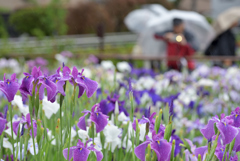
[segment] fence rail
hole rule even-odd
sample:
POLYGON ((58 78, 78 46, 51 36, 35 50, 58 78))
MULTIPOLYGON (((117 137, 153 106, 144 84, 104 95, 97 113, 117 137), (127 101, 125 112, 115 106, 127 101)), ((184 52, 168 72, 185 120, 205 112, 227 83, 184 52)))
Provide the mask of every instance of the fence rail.
MULTIPOLYGON (((136 55, 132 55, 112 54, 104 54, 100 55, 96 55, 98 58, 103 60, 107 59, 111 59, 126 60, 126 61, 131 60, 138 60, 155 61, 174 60, 178 60, 182 58, 181 57, 173 56, 175 57, 161 56, 150 56, 136 55)), ((240 61, 240 56, 191 56, 189 57, 184 57, 188 60, 208 61, 222 61, 226 60, 235 61, 240 61)))
MULTIPOLYGON (((44 52, 44 49, 49 48, 54 48, 60 46, 64 46, 65 48, 64 49, 84 48, 89 47, 98 47, 100 43, 100 39, 94 34, 86 34, 84 35, 72 35, 64 36, 50 37, 46 37, 43 39, 38 39, 34 37, 28 37, 10 38, 6 40, 0 39, 0 49, 7 45, 10 46, 12 51, 16 52, 20 52, 25 48, 31 48, 38 49, 44 52)), ((128 32, 124 32, 122 33, 109 33, 105 34, 104 40, 104 44, 107 45, 122 45, 131 43, 135 43, 137 39, 137 35, 133 33, 128 32)))
MULTIPOLYGON (((179 60, 182 58, 180 57, 175 57, 177 56, 172 57, 164 56, 149 56, 139 55, 125 54, 121 54, 113 53, 111 54, 101 54, 95 55, 98 59, 103 60, 113 59, 117 60, 128 61, 140 60, 145 61, 158 61, 175 60, 179 60)), ((197 56, 183 57, 188 60, 205 61, 222 61, 226 60, 233 61, 240 61, 240 56, 201 56, 195 55, 197 56)), ((27 54, 29 55, 21 54, 10 54, 6 56, 9 57, 19 58, 17 57, 33 58, 40 57, 54 59, 55 55, 53 54, 27 54)), ((90 55, 86 54, 74 54, 73 57, 76 58, 86 58, 90 55)))

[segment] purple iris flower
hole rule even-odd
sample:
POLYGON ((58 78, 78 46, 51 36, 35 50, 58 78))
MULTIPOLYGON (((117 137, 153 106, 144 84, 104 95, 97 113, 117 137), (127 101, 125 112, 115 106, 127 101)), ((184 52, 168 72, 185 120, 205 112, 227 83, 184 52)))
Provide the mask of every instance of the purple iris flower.
POLYGON ((173 116, 173 113, 174 103, 173 103, 175 99, 177 99, 180 94, 181 93, 178 93, 174 95, 171 95, 167 97, 164 99, 163 98, 163 102, 168 103, 169 107, 169 112, 170 116, 173 116))
POLYGON ((5 158, 5 161, 13 161, 14 159, 13 154, 9 155, 11 156, 7 155, 3 155, 3 158, 5 158))
MULTIPOLYGON (((216 155, 219 160, 223 160, 224 153, 226 149, 226 147, 222 145, 221 145, 220 141, 217 146, 216 150, 214 154, 216 155)), ((230 161, 238 161, 238 159, 237 155, 233 155, 235 156, 230 156, 230 161)), ((226 154, 229 159, 229 152, 226 153, 226 154)), ((224 157, 224 161, 226 160, 224 157)))
POLYGON ((171 141, 170 142, 172 143, 174 139, 175 141, 175 146, 174 157, 175 157, 181 152, 181 148, 180 144, 183 144, 182 140, 176 135, 175 134, 175 130, 176 132, 175 128, 172 132, 171 137, 171 141))
POLYGON ((114 104, 105 99, 106 100, 102 100, 100 103, 99 109, 100 108, 102 113, 106 115, 108 115, 108 113, 114 110, 114 106, 116 106, 114 104))
POLYGON ((151 105, 149 108, 145 110, 144 115, 146 118, 149 118, 151 114, 151 105))
POLYGON ((5 110, 4 116, 2 117, 0 117, 0 135, 2 135, 2 132, 5 130, 7 121, 6 119, 8 107, 6 107, 5 110))
POLYGON ((218 119, 218 116, 216 116, 209 120, 209 121, 205 128, 204 128, 200 130, 203 135, 206 139, 211 140, 212 138, 215 134, 214 127, 215 122, 216 124, 216 126, 220 132, 223 143, 223 145, 225 145, 231 143, 233 139, 237 136, 238 132, 238 129, 236 127, 232 126, 234 120, 230 119, 223 114, 221 116, 221 120, 218 119))
POLYGON ((60 71, 61 67, 58 68, 56 72, 57 73, 49 77, 49 78, 53 83, 54 81, 57 87, 57 89, 55 93, 53 98, 49 101, 54 102, 55 102, 56 97, 58 93, 61 93, 64 97, 65 95, 64 86, 66 81, 70 80, 72 78, 68 75, 72 72, 71 71, 67 66, 64 66, 63 69, 63 73, 60 71))
POLYGON ((132 87, 132 83, 133 81, 130 77, 128 80, 128 84, 129 86, 126 92, 126 96, 129 97, 129 93, 132 92, 134 98, 136 103, 138 104, 136 105, 140 105, 141 103, 141 95, 144 93, 133 89, 132 87))
POLYGON ((108 96, 107 99, 101 101, 100 104, 99 108, 100 108, 102 113, 106 115, 108 115, 108 113, 114 111, 115 107, 115 103, 118 102, 119 108, 119 112, 121 112, 119 113, 124 112, 125 115, 128 116, 129 116, 128 112, 127 111, 124 107, 125 103, 125 101, 120 101, 119 98, 120 96, 116 94, 114 94, 113 97, 108 96))
MULTIPOLYGON (((18 130, 20 123, 23 124, 24 128, 26 129, 30 129, 30 135, 32 136, 31 121, 30 114, 28 113, 25 118, 23 115, 22 118, 20 121, 17 121, 13 122, 13 131, 17 136, 18 130)), ((33 125, 34 137, 36 136, 37 132, 37 125, 35 120, 32 120, 33 125)))
POLYGON ((104 115, 101 111, 99 107, 99 104, 97 104, 92 107, 91 111, 85 110, 81 113, 84 113, 84 116, 80 117, 79 120, 78 124, 77 125, 80 129, 85 130, 86 130, 86 125, 85 118, 87 114, 90 114, 90 120, 95 123, 96 127, 96 132, 98 133, 102 131, 108 123, 108 116, 104 115))
POLYGON ((170 159, 172 144, 163 139, 163 133, 156 134, 154 131, 152 134, 152 139, 150 139, 147 135, 146 137, 146 141, 141 144, 140 145, 136 147, 134 151, 136 156, 142 161, 145 161, 145 151, 148 145, 149 143, 150 145, 152 150, 154 150, 157 156, 158 160, 159 161, 166 161, 170 160, 170 159))
POLYGON ((99 60, 96 56, 92 55, 91 54, 88 58, 88 61, 91 63, 97 64, 99 61, 99 60))
POLYGON ((188 149, 186 150, 185 151, 186 161, 189 161, 189 157, 191 161, 192 160, 197 160, 198 155, 200 154, 201 156, 201 160, 205 159, 204 158, 204 155, 207 153, 208 147, 206 146, 196 148, 196 146, 192 143, 193 142, 187 139, 185 139, 189 145, 190 146, 191 154, 188 149))
POLYGON ((238 129, 238 135, 236 137, 235 143, 233 149, 233 151, 238 152, 240 151, 240 129, 238 129))
POLYGON ((133 75, 137 75, 135 76, 139 77, 147 75, 150 75, 151 77, 155 77, 156 74, 153 70, 149 69, 142 68, 138 69, 132 67, 131 74, 133 75))
MULTIPOLYGON (((218 159, 222 161, 223 159, 224 154, 225 150, 226 147, 222 145, 220 144, 222 143, 218 143, 215 153, 214 153, 218 159)), ((227 154, 227 157, 229 157, 229 153, 227 152, 226 156, 227 154)), ((226 160, 224 157, 224 161, 226 160)))
POLYGON ((145 90, 141 92, 140 93, 141 97, 144 93, 148 93, 149 97, 151 97, 153 104, 153 105, 157 105, 155 104, 159 101, 163 101, 163 100, 160 95, 156 94, 155 90, 153 89, 149 89, 151 90, 145 90))
MULTIPOLYGON (((141 124, 149 123, 149 128, 152 133, 154 130, 154 126, 155 122, 154 117, 156 114, 156 112, 153 113, 149 116, 148 117, 142 116, 142 118, 140 119, 138 119, 138 123, 141 124)), ((132 124, 134 130, 136 131, 136 119, 135 119, 132 124)))
MULTIPOLYGON (((73 158, 73 161, 87 161, 89 155, 91 151, 95 152, 96 153, 97 161, 101 161, 103 157, 103 156, 102 152, 97 150, 98 149, 95 149, 93 144, 92 144, 89 146, 86 144, 91 141, 91 139, 87 141, 85 145, 80 141, 82 140, 78 140, 77 146, 70 147, 69 151, 69 161, 73 158)), ((67 159, 68 157, 68 148, 67 148, 63 150, 63 154, 65 159, 67 159)))
POLYGON ((96 99, 100 98, 99 97, 102 93, 102 89, 100 88, 98 88, 96 92, 96 99))
MULTIPOLYGON (((55 83, 50 80, 47 76, 42 75, 40 68, 34 67, 32 70, 32 71, 31 75, 27 73, 24 73, 24 74, 26 77, 22 80, 22 84, 19 90, 21 90, 20 91, 22 95, 24 100, 26 99, 28 95, 32 95, 33 85, 33 83, 37 83, 35 84, 40 85, 41 83, 41 86, 39 90, 39 99, 42 100, 44 96, 44 90, 46 87, 47 91, 47 95, 48 101, 52 100, 55 95, 56 91, 57 91, 57 87, 55 83)), ((35 88, 37 89, 37 87, 35 88)), ((37 92, 37 90, 35 91, 37 92)))
POLYGON ((76 83, 79 88, 79 92, 78 97, 79 98, 82 96, 85 91, 86 91, 86 94, 89 99, 94 93, 97 89, 98 88, 98 84, 97 82, 92 80, 88 78, 83 75, 84 69, 83 69, 80 74, 75 66, 74 65, 72 72, 72 81, 69 81, 73 83, 73 84, 76 83))
POLYGON ((4 73, 3 81, 0 81, 0 90, 4 93, 8 100, 8 102, 11 102, 14 98, 14 97, 18 90, 20 85, 18 84, 20 83, 17 83, 16 75, 15 73, 11 75, 11 79, 6 79, 5 75, 4 73))
POLYGON ((235 156, 231 156, 230 159, 230 161, 238 161, 238 156, 236 154, 235 156))
POLYGON ((203 88, 205 87, 199 87, 197 91, 197 95, 201 96, 202 97, 211 95, 209 94, 211 93, 203 88))
POLYGON ((177 82, 183 79, 182 73, 179 72, 174 70, 172 70, 167 72, 164 74, 164 77, 169 79, 170 80, 170 84, 175 83, 179 83, 177 82))
POLYGON ((119 89, 122 87, 126 89, 126 97, 129 97, 129 93, 132 92, 134 98, 136 103, 138 104, 136 105, 140 105, 141 103, 141 97, 143 93, 143 91, 139 91, 135 90, 132 88, 132 84, 131 84, 134 80, 130 78, 125 78, 128 82, 128 86, 122 82, 118 81, 119 83, 119 89))
POLYGON ((232 111, 230 116, 227 117, 231 119, 233 120, 233 124, 232 125, 236 127, 240 127, 240 107, 238 107, 233 111, 232 111))
POLYGON ((194 106, 196 106, 196 102, 194 101, 190 101, 189 105, 185 107, 187 107, 191 109, 192 110, 196 108, 198 116, 199 114, 199 117, 202 113, 202 110, 201 112, 203 105, 200 101, 197 105, 197 107, 194 106))

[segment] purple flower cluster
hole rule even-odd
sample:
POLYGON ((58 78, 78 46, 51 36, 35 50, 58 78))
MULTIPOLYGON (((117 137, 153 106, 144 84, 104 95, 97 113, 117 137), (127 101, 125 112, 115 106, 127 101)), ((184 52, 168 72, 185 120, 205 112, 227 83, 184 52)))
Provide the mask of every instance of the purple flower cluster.
MULTIPOLYGON (((79 98, 86 92, 87 97, 91 97, 98 88, 98 83, 88 78, 83 75, 83 70, 80 73, 75 66, 71 72, 70 67, 64 66, 61 72, 59 67, 54 75, 49 76, 43 75, 41 69, 36 67, 33 67, 31 74, 27 73, 24 73, 25 77, 22 80, 21 85, 16 78, 16 74, 12 74, 11 79, 6 79, 5 74, 2 81, 0 81, 0 90, 4 93, 7 98, 8 102, 13 101, 14 97, 19 90, 22 96, 23 101, 27 100, 28 96, 31 96, 35 93, 39 92, 39 99, 43 101, 45 88, 47 92, 47 97, 48 101, 55 102, 56 97, 59 92, 65 97, 65 92, 63 87, 69 80, 70 84, 76 87, 79 87, 79 91, 78 98, 79 98)), ((22 117, 21 121, 13 122, 13 130, 16 135, 20 124, 25 124, 25 128, 31 128, 31 123, 30 114, 27 114, 26 117, 22 117)), ((1 124, 0 127, 0 135, 2 132, 5 128, 6 120, 6 116, 0 119, 1 124)), ((33 121, 34 134, 36 137, 36 130, 37 128, 36 121, 33 121)))

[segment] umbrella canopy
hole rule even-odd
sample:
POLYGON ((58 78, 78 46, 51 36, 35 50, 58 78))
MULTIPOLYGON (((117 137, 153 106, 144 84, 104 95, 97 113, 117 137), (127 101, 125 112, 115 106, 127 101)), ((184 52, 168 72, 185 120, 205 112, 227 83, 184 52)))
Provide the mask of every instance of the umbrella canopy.
POLYGON ((199 48, 199 50, 203 51, 207 46, 214 36, 214 32, 213 29, 210 24, 206 21, 205 17, 195 12, 190 11, 172 10, 167 13, 169 14, 164 14, 163 16, 156 18, 150 20, 147 25, 145 30, 141 34, 138 41, 138 44, 141 48, 143 54, 146 55, 155 55, 153 56, 161 55, 165 55, 166 53, 166 43, 162 41, 154 39, 154 34, 158 32, 163 32, 167 30, 171 30, 173 28, 172 23, 173 19, 175 18, 179 18, 183 20, 185 24, 185 28, 194 35, 196 40, 196 44, 198 44, 199 48))
POLYGON ((234 7, 230 9, 229 9, 218 16, 218 17, 213 24, 213 28, 215 29, 216 33, 216 35, 218 35, 225 31, 231 27, 234 22, 235 24, 235 22, 240 20, 240 7, 234 7))
POLYGON ((124 20, 125 23, 129 30, 136 33, 140 33, 145 30, 146 25, 150 19, 158 17, 160 16, 168 12, 167 11, 163 6, 157 4, 153 4, 151 5, 144 5, 142 9, 138 9, 133 11, 128 14, 124 20))

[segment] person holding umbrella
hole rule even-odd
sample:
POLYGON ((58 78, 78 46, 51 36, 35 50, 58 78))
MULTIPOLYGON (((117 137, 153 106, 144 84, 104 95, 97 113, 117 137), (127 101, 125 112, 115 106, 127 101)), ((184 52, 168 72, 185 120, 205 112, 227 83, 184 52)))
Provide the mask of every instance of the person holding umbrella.
MULTIPOLYGON (((220 15, 213 24, 213 26, 216 32, 216 36, 214 40, 212 41, 208 47, 205 52, 205 55, 210 56, 235 56, 236 54, 236 47, 237 45, 235 37, 232 31, 232 29, 238 26, 238 22, 240 19, 240 7, 236 7, 230 9, 226 11, 221 14, 220 15)), ((230 66, 235 63, 231 61, 226 59, 225 61, 214 61, 213 64, 215 66, 219 66, 221 67, 226 66, 230 66)))
MULTIPOLYGON (((179 18, 174 18, 172 22, 173 24, 173 28, 172 30, 168 30, 160 33, 156 33, 155 36, 156 40, 157 39, 163 40, 167 42, 167 51, 168 49, 167 55, 170 57, 179 56, 177 57, 192 56, 194 53, 198 48, 196 44, 195 43, 195 39, 192 33, 186 30, 185 27, 183 20, 179 18)), ((169 69, 181 70, 181 65, 180 61, 174 60, 168 60, 167 64, 169 69)), ((189 69, 192 70, 193 70, 195 66, 193 61, 189 60, 188 59, 187 64, 189 69)))

